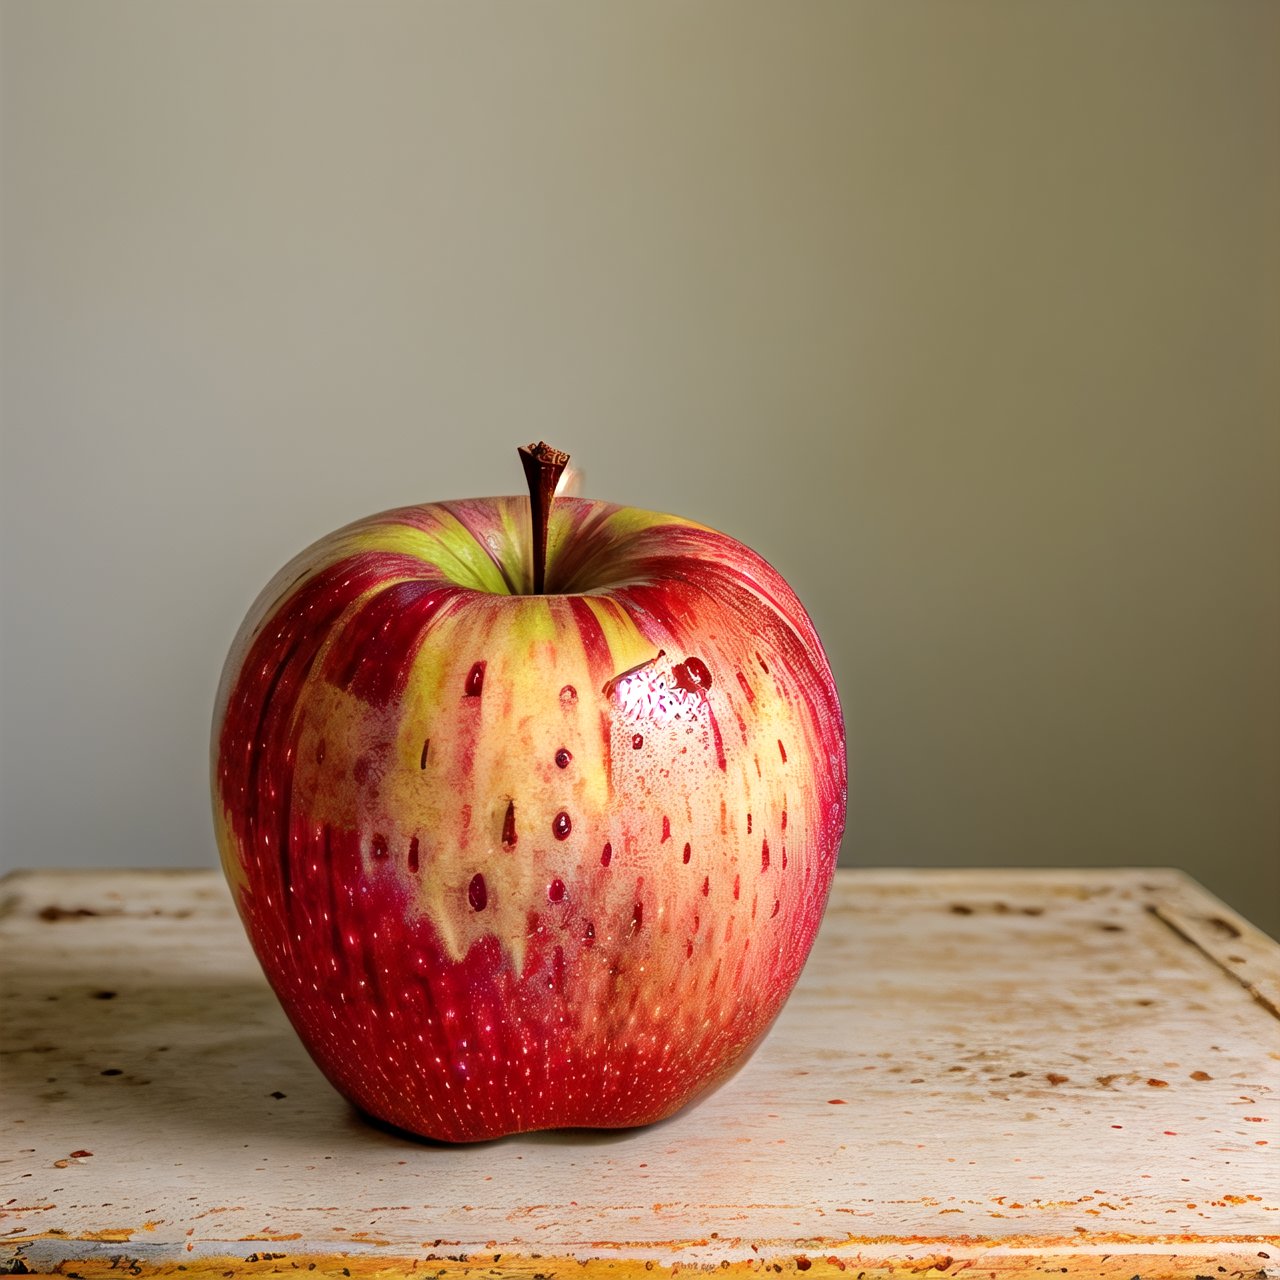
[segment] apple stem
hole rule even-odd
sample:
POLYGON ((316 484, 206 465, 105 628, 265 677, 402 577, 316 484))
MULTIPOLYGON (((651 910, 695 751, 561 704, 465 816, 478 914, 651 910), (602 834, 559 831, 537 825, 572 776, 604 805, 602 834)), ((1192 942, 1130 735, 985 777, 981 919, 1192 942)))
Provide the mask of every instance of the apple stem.
POLYGON ((569 460, 569 455, 542 442, 518 448, 529 489, 533 539, 533 590, 535 594, 544 594, 547 546, 551 508, 558 482, 569 460))

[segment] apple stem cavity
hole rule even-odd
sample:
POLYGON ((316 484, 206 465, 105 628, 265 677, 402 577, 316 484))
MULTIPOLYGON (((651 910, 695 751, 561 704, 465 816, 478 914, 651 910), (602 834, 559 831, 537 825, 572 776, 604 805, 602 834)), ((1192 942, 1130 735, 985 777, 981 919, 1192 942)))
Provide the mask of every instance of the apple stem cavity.
POLYGON ((546 557, 551 507, 559 481, 569 461, 569 455, 541 442, 518 447, 529 490, 533 540, 533 594, 545 594, 546 557))

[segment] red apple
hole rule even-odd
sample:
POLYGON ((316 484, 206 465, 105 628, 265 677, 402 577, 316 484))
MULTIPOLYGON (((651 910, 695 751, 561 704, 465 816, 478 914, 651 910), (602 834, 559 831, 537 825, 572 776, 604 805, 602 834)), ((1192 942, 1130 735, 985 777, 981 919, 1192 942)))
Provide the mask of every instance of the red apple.
POLYGON ((368 518, 321 539, 283 569, 251 608, 226 662, 213 725, 214 809, 224 867, 259 962, 302 1040, 330 1081, 364 1112, 415 1133, 455 1142, 560 1126, 627 1127, 659 1120, 726 1077, 762 1038, 794 985, 813 942, 829 891, 846 812, 843 717, 829 667, 808 616, 781 576, 734 539, 681 518, 550 494, 563 457, 541 445, 525 453, 534 497, 470 500, 404 508, 368 518))

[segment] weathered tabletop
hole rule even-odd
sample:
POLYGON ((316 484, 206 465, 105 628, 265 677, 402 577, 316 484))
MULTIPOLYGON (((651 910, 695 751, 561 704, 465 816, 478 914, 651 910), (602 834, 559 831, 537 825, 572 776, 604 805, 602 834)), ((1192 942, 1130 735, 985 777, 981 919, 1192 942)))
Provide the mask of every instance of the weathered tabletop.
POLYGON ((463 1148, 422 1144, 363 1123, 312 1067, 262 978, 216 873, 18 873, 0 883, 4 1145, 0 1153, 0 1268, 81 1275, 336 1273, 340 1275, 617 1275, 685 1269, 897 1275, 1280 1276, 1280 947, 1179 873, 1167 871, 1030 872, 841 871, 821 935, 797 991, 762 1048, 738 1075, 699 1105, 654 1129, 609 1135, 541 1134, 463 1148))

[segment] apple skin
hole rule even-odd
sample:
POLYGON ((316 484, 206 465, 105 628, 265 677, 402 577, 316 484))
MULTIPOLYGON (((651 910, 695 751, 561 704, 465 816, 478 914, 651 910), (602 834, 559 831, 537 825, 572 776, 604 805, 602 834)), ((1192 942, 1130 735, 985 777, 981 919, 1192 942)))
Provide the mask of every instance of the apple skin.
POLYGON ((684 519, 580 499, 558 499, 551 510, 546 594, 532 595, 528 499, 491 498, 404 508, 359 521, 320 540, 285 567, 256 601, 231 648, 218 694, 213 733, 213 802, 221 855, 239 912, 266 975, 304 1044, 333 1085, 366 1114, 413 1133, 456 1143, 549 1127, 630 1127, 664 1118, 732 1073, 765 1034, 797 980, 823 917, 847 807, 844 727, 833 679, 816 632, 789 586, 757 555, 729 537, 684 519))

